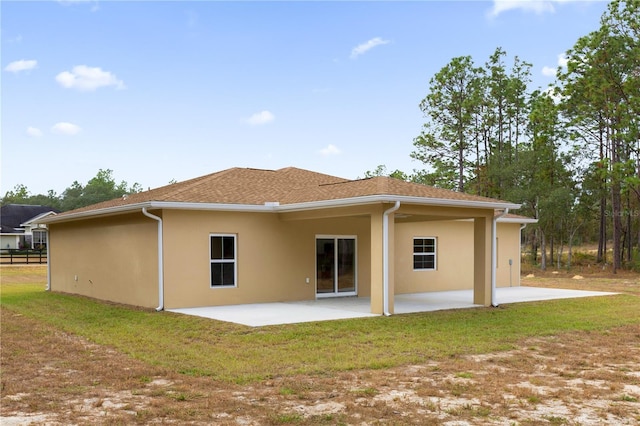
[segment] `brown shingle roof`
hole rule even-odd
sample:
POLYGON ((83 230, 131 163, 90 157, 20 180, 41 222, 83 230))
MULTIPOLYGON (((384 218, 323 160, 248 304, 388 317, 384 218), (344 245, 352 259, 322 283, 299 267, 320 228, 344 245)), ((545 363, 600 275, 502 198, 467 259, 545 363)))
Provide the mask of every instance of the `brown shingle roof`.
POLYGON ((282 205, 343 199, 380 195, 403 196, 447 200, 506 203, 502 201, 403 181, 387 177, 378 177, 356 180, 350 180, 292 167, 275 170, 267 170, 247 168, 233 168, 177 183, 88 206, 58 215, 58 217, 70 214, 150 202, 168 202, 222 204, 261 205, 270 202, 276 202, 282 205))
POLYGON ((374 177, 360 180, 345 180, 341 182, 321 184, 314 187, 307 187, 302 191, 290 194, 281 204, 286 204, 357 197, 377 195, 389 195, 449 200, 488 202, 501 202, 497 200, 433 187, 404 181, 388 177, 374 177))

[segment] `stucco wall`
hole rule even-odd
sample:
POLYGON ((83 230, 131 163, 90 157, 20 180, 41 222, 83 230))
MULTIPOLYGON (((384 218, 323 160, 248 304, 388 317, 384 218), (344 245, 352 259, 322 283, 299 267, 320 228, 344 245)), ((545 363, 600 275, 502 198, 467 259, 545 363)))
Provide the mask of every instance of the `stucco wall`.
MULTIPOLYGON (((403 223, 396 223, 395 232, 395 290, 397 294, 419 292, 469 289, 473 288, 474 254, 473 222, 469 220, 457 221, 434 221, 403 223), (413 270, 413 237, 435 237, 437 241, 437 270, 413 270)), ((510 272, 513 286, 519 285, 520 265, 519 261, 520 233, 520 224, 497 223, 498 238, 497 275, 496 285, 499 287, 510 286, 510 272), (514 259, 511 271, 508 264, 509 259, 514 259)))
MULTIPOLYGON (((163 218, 164 246, 164 300, 166 309, 188 307, 273 302, 289 300, 313 300, 316 296, 316 235, 355 236, 357 243, 357 292, 360 297, 371 296, 371 219, 364 207, 341 211, 341 217, 332 217, 330 212, 303 212, 299 214, 275 214, 179 210, 152 211, 163 218), (210 281, 209 239, 211 234, 233 234, 237 236, 237 286, 232 288, 211 288, 210 281)), ((157 222, 138 213, 67 223, 49 224, 51 281, 52 290, 79 294, 111 301, 154 308, 158 305, 157 244, 157 222)), ((395 264, 390 266, 396 294, 474 288, 474 226, 471 220, 441 220, 411 223, 396 223, 392 247, 395 264), (437 237, 437 271, 413 271, 413 237, 437 237)), ((519 284, 519 224, 499 223, 498 228, 498 286, 507 286, 519 284), (513 258, 513 266, 509 268, 508 260, 513 258)))
POLYGON ((97 219, 49 225, 51 288, 55 291, 79 294, 100 299, 146 307, 156 307, 158 303, 157 240, 157 222, 145 217, 141 213, 97 219))
POLYGON ((315 261, 316 235, 356 235, 357 241, 358 295, 368 296, 370 269, 369 257, 370 234, 368 217, 353 217, 295 220, 283 220, 276 214, 166 210, 163 215, 164 224, 165 288, 165 305, 168 309, 185 307, 272 302, 288 300, 311 300, 315 298, 315 261), (210 288, 209 235, 218 233, 237 235, 237 286, 233 288, 210 288))
POLYGON ((498 222, 497 227, 498 246, 497 255, 497 278, 496 285, 499 287, 520 286, 521 249, 520 230, 521 224, 515 223, 502 223, 498 222), (509 265, 509 259, 512 259, 512 266, 509 265))

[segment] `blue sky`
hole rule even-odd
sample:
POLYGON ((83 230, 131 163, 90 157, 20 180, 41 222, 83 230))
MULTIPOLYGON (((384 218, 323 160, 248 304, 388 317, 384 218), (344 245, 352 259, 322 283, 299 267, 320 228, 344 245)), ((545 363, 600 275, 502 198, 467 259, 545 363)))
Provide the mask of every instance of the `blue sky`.
POLYGON ((237 166, 271 169, 293 166, 353 179, 381 164, 408 172, 423 167, 409 157, 424 120, 417 104, 426 96, 430 78, 455 56, 470 55, 480 66, 499 45, 508 53, 507 65, 517 56, 533 64, 531 88, 545 88, 555 79, 549 75, 559 64, 559 57, 580 37, 598 28, 606 1, 511 1, 317 2, 247 2, 3 1, 1 5, 1 194, 23 183, 32 194, 63 191, 76 180, 84 184, 101 169, 112 169, 116 180, 151 188, 237 166))

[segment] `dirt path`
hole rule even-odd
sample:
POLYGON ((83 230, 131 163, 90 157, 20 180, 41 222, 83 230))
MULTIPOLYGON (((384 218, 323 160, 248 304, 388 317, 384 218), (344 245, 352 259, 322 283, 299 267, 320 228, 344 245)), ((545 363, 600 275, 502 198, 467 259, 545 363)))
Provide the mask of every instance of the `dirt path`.
POLYGON ((386 370, 358 371, 334 374, 280 378, 247 386, 215 382, 206 378, 177 375, 137 361, 115 351, 58 331, 4 309, 2 313, 2 372, 1 425, 43 424, 52 425, 85 424, 200 424, 245 425, 285 424, 354 425, 372 424, 515 425, 552 424, 597 425, 607 424, 636 425, 640 423, 640 327, 635 326, 612 330, 606 333, 572 333, 564 336, 533 339, 508 352, 459 358, 386 370))

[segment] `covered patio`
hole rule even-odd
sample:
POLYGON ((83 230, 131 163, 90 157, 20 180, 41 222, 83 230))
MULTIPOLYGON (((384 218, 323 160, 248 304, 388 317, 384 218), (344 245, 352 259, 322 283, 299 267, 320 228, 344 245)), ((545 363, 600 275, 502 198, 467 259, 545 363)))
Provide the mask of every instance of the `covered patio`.
MULTIPOLYGON (((202 317, 254 327, 321 321, 381 316, 370 312, 371 300, 366 297, 344 297, 340 298, 329 298, 306 301, 250 304, 173 309, 167 311, 202 317)), ((455 309, 482 307, 483 305, 473 304, 473 289, 454 291, 431 292, 395 295, 395 314, 403 314, 455 309)), ((543 288, 518 286, 496 289, 496 300, 498 304, 504 304, 559 299, 613 295, 617 293, 543 288)))

